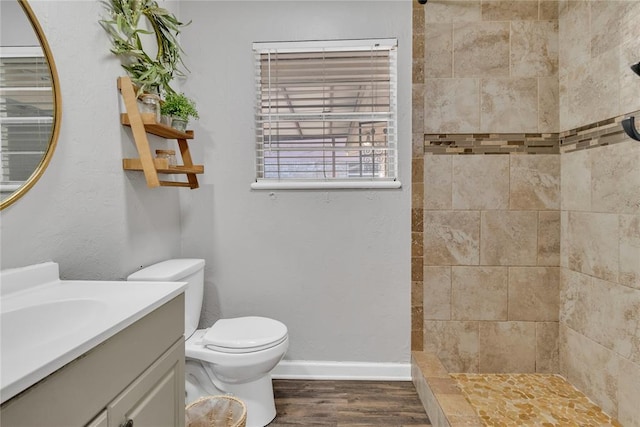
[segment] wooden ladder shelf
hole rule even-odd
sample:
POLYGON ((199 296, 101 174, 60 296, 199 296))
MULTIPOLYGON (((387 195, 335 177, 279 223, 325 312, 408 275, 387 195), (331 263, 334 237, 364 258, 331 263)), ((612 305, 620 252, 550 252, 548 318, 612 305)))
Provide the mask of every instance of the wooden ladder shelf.
POLYGON ((121 123, 126 126, 131 127, 139 158, 133 158, 123 159, 123 170, 143 171, 147 182, 148 187, 169 186, 187 187, 194 189, 199 187, 196 175, 204 173, 204 165, 193 165, 187 141, 194 138, 193 131, 182 132, 161 123, 156 122, 155 115, 151 113, 140 113, 137 104, 136 92, 129 77, 118 77, 118 86, 124 101, 127 114, 121 114, 121 123), (183 165, 170 166, 167 159, 154 158, 147 137, 147 133, 169 139, 177 139, 180 151, 183 165), (186 174, 187 182, 168 181, 160 180, 157 174, 186 174))

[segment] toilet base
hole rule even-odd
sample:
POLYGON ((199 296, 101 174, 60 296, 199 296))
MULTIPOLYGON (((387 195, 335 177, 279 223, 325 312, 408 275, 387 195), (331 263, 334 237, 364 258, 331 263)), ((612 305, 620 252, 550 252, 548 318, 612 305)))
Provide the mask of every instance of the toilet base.
POLYGON ((276 416, 276 411, 273 393, 271 375, 267 375, 257 380, 252 382, 241 384, 222 384, 226 391, 244 402, 247 408, 247 418, 246 427, 263 427, 270 423, 276 416))
POLYGON ((199 361, 188 360, 185 367, 186 385, 185 383, 186 399, 185 404, 188 404, 202 397, 220 394, 230 394, 243 401, 247 409, 246 427, 263 427, 269 424, 276 416, 276 411, 271 376, 268 374, 254 381, 238 384, 233 384, 222 382, 211 373, 210 369, 206 369, 199 361))

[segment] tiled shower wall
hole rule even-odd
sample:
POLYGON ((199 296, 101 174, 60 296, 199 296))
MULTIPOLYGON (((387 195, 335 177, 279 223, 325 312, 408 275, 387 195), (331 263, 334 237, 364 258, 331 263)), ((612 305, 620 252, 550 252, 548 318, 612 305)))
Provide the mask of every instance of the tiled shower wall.
POLYGON ((414 6, 413 227, 413 349, 435 351, 449 370, 468 372, 555 372, 557 368, 558 305, 560 220, 560 162, 558 144, 558 2, 549 1, 475 1, 436 1, 414 6))
POLYGON ((429 2, 425 7, 414 2, 413 141, 412 349, 434 349, 452 370, 503 370, 499 362, 509 365, 509 370, 533 370, 556 369, 554 332, 545 338, 543 329, 553 331, 553 305, 559 308, 559 371, 624 425, 640 426, 637 397, 640 393, 640 143, 628 139, 620 130, 619 122, 626 113, 640 114, 640 79, 628 67, 640 59, 640 1, 531 1, 449 0, 429 2), (541 252, 542 230, 556 228, 559 215, 561 227, 560 269, 539 263, 558 248, 554 242, 541 252), (552 171, 561 171, 560 203, 522 196, 540 194, 540 188, 558 181, 552 171), (532 348, 551 353, 531 357, 532 348), (513 359, 505 358, 504 346, 513 351, 513 359), (555 301, 553 279, 561 288, 555 301), (533 234, 537 236, 535 266, 533 234), (531 319, 532 312, 546 317, 531 319), (529 349, 526 355, 518 350, 523 346, 529 349))
MULTIPOLYGON (((561 207, 562 237, 560 319, 560 372, 610 414, 617 417, 623 426, 640 426, 640 411, 638 407, 640 392, 640 142, 633 141, 622 134, 618 124, 606 130, 609 145, 574 151, 586 139, 584 135, 572 138, 576 143, 562 146, 561 163, 562 176, 561 207)), ((590 126, 594 122, 640 110, 640 78, 629 69, 629 65, 640 60, 640 1, 573 1, 560 3, 560 113, 562 129, 590 126)))
POLYGON ((560 160, 558 155, 512 155, 480 155, 466 156, 436 155, 424 156, 424 167, 424 349, 437 354, 449 372, 557 372, 557 361, 560 237, 560 160))

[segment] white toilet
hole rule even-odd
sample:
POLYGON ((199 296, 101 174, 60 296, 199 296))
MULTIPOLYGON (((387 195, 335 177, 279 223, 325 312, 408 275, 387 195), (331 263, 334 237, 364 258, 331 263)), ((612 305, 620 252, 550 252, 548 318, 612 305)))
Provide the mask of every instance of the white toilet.
POLYGON ((133 281, 180 281, 189 283, 185 292, 185 342, 186 404, 203 396, 230 393, 242 400, 247 405, 247 427, 262 427, 270 423, 276 416, 271 377, 270 373, 283 357, 288 348, 288 334, 287 327, 279 321, 262 317, 242 317, 218 320, 210 328, 197 330, 203 300, 204 274, 204 259, 173 259, 149 266, 130 275, 126 280, 133 281))

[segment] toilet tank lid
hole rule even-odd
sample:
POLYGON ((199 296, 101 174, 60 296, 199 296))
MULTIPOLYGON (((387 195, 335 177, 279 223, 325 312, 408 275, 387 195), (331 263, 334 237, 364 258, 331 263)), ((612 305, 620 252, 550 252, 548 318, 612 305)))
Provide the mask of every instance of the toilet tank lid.
POLYGON ((130 281, 176 281, 182 279, 203 268, 205 263, 204 259, 171 259, 154 264, 131 274, 126 279, 130 281))

